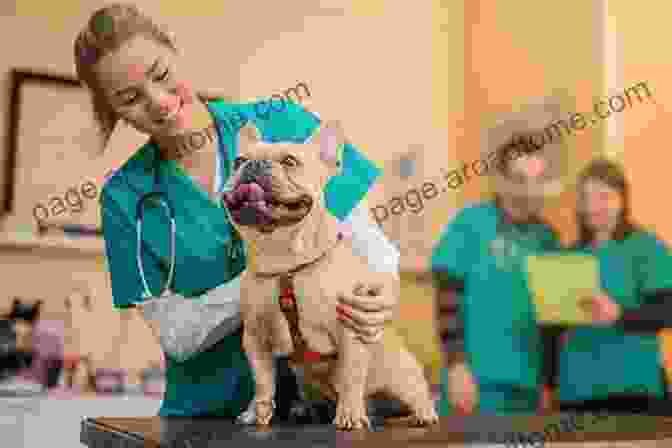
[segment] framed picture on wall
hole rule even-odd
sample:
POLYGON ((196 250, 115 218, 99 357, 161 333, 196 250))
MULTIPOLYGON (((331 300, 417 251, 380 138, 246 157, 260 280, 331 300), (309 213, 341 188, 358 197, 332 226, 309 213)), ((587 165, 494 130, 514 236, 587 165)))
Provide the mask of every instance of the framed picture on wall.
POLYGON ((92 120, 92 108, 87 92, 76 79, 65 76, 15 69, 12 73, 4 178, 4 187, 0 212, 4 215, 30 216, 36 228, 42 232, 58 229, 68 234, 97 235, 100 224, 97 202, 100 186, 93 180, 93 174, 99 170, 96 157, 100 152, 100 140, 92 120))

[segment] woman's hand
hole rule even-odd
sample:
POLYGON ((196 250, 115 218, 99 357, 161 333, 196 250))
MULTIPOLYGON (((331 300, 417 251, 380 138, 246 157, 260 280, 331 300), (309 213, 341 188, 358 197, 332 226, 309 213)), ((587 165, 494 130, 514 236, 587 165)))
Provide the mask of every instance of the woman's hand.
POLYGON ((448 383, 447 385, 448 399, 454 409, 461 414, 468 415, 473 413, 478 405, 478 388, 475 380, 469 368, 463 363, 458 363, 448 367, 448 383))
MULTIPOLYGON (((358 334, 361 341, 367 344, 377 342, 382 338, 384 326, 393 319, 398 301, 398 287, 394 287, 394 282, 382 281, 368 284, 360 283, 354 286, 352 293, 341 295, 337 307, 337 317, 345 325, 351 328, 358 334)), ((394 281, 398 282, 396 277, 394 281)))
POLYGON ((613 324, 621 318, 622 314, 622 307, 612 299, 606 293, 602 293, 585 299, 579 305, 590 314, 595 324, 613 324))

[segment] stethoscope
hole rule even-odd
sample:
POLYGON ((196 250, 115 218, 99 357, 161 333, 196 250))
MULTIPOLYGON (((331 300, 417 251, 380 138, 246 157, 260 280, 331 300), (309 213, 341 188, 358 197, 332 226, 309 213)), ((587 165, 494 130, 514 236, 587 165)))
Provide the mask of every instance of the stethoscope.
MULTIPOLYGON (((159 158, 157 157, 154 162, 154 190, 148 193, 141 194, 137 189, 133 187, 123 174, 121 174, 129 188, 139 194, 140 198, 136 205, 136 263, 143 287, 145 297, 162 297, 171 293, 171 288, 175 274, 176 262, 176 229, 175 210, 170 201, 166 193, 161 190, 159 158), (143 248, 142 234, 144 213, 148 204, 155 208, 159 204, 169 220, 170 248, 170 259, 167 278, 163 284, 158 295, 153 295, 147 281, 146 274, 144 268, 142 246, 143 248)), ((231 257, 234 259, 238 258, 238 253, 232 251, 231 257)))
MULTIPOLYGON (((175 211, 166 193, 161 191, 160 174, 160 158, 155 152, 153 165, 154 177, 154 191, 148 193, 142 194, 133 187, 123 174, 121 174, 129 188, 140 196, 136 208, 136 232, 137 236, 136 253, 136 263, 146 297, 161 297, 170 293, 170 289, 174 279, 176 263, 176 230, 175 211), (158 296, 152 294, 147 281, 142 258, 142 233, 143 221, 145 206, 151 201, 152 206, 160 204, 167 216, 170 222, 170 260, 167 278, 162 287, 158 296)), ((224 140, 218 124, 216 128, 220 142, 224 140)), ((233 251, 231 255, 233 259, 238 258, 238 254, 233 251)))
POLYGON ((169 294, 174 277, 176 264, 176 232, 175 211, 167 195, 161 190, 160 175, 159 158, 156 157, 153 164, 153 191, 146 193, 142 193, 135 187, 131 183, 126 177, 124 173, 118 173, 128 188, 140 197, 136 205, 136 264, 144 291, 143 294, 144 298, 159 297, 169 294), (170 260, 167 278, 162 286, 158 295, 154 295, 149 286, 146 276, 143 260, 143 248, 142 233, 144 218, 144 213, 148 204, 155 208, 159 204, 168 217, 170 224, 170 260))
POLYGON ((136 254, 136 261, 139 274, 143 285, 145 297, 162 297, 170 293, 170 289, 174 277, 176 261, 176 226, 174 209, 168 199, 166 194, 160 191, 154 191, 142 195, 136 205, 136 231, 137 235, 136 254), (142 231, 145 206, 150 200, 154 207, 159 203, 166 214, 170 223, 170 260, 167 278, 162 286, 158 295, 153 295, 147 282, 142 257, 142 231))

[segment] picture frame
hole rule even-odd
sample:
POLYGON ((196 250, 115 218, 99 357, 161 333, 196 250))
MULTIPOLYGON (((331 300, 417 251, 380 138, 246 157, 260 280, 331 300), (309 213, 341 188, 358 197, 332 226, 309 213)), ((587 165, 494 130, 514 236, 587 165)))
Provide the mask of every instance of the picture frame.
POLYGON ((3 177, 4 183, 0 205, 0 217, 3 217, 15 211, 16 201, 16 192, 17 162, 21 137, 20 133, 22 119, 27 113, 23 99, 24 90, 26 86, 35 85, 49 86, 61 89, 82 89, 81 84, 75 79, 70 77, 43 72, 14 68, 10 73, 10 89, 6 141, 6 150, 3 177))
POLYGON ((82 114, 92 113, 88 94, 79 81, 72 77, 24 69, 12 69, 11 74, 7 137, 4 170, 4 188, 0 193, 0 214, 4 222, 0 238, 0 246, 11 248, 75 249, 80 252, 103 253, 102 232, 97 200, 102 185, 96 180, 97 164, 90 151, 85 151, 80 147, 90 147, 98 139, 95 128, 90 126, 91 118, 82 114), (91 129, 87 139, 80 131, 87 125, 91 129), (53 214, 62 216, 49 216, 49 206, 53 214))

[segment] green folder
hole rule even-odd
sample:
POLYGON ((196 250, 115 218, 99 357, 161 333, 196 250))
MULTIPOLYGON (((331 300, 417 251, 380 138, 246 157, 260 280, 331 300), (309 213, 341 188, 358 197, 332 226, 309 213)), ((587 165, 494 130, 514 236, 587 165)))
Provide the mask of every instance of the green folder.
POLYGON ((583 310, 579 304, 581 300, 598 294, 600 290, 599 279, 599 267, 597 259, 591 255, 577 254, 548 254, 527 257, 528 286, 531 294, 538 322, 555 324, 574 325, 589 324, 592 320, 589 313, 583 310))

